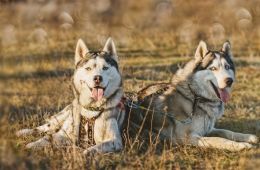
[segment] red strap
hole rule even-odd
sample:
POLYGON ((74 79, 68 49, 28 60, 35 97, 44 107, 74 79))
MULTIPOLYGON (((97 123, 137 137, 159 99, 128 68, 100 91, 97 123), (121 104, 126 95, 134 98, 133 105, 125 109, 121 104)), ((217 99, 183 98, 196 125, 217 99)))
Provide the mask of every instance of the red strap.
POLYGON ((125 105, 124 104, 125 98, 122 98, 120 102, 118 103, 117 107, 122 110, 125 110, 125 105))

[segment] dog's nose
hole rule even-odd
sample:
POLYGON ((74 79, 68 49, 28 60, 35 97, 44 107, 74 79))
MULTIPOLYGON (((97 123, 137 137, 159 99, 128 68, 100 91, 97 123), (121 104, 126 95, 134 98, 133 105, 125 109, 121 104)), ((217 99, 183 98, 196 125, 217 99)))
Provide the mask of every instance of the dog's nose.
POLYGON ((226 78, 226 80, 225 81, 227 86, 230 87, 232 85, 233 81, 233 79, 231 78, 226 78))
POLYGON ((97 84, 101 83, 103 79, 102 76, 98 75, 94 76, 94 82, 97 84))

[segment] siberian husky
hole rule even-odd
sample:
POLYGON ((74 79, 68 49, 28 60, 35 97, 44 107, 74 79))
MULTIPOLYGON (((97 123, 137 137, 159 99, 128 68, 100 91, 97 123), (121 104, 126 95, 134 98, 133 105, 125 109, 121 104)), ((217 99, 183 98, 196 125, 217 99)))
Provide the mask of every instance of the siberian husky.
POLYGON ((84 42, 80 39, 78 40, 75 53, 75 70, 72 78, 72 82, 75 98, 72 103, 66 107, 59 113, 51 117, 44 125, 31 129, 24 129, 17 132, 18 137, 32 134, 36 132, 46 134, 44 137, 34 142, 27 144, 26 148, 38 148, 52 145, 56 146, 73 145, 77 145, 85 149, 84 153, 101 152, 110 152, 122 150, 123 145, 121 135, 121 130, 125 114, 124 106, 122 107, 121 99, 123 94, 122 81, 118 66, 118 58, 113 40, 109 37, 102 51, 91 52, 88 49, 84 42))
POLYGON ((144 129, 149 130, 150 128, 160 134, 161 138, 169 140, 175 144, 189 144, 202 147, 210 147, 234 151, 252 147, 258 140, 257 136, 249 134, 238 133, 223 129, 218 129, 214 127, 215 123, 224 113, 224 103, 229 101, 232 86, 235 79, 235 68, 231 51, 231 46, 228 41, 223 44, 222 50, 218 51, 214 51, 208 50, 206 43, 201 41, 195 53, 195 58, 186 64, 184 68, 179 69, 173 78, 171 83, 164 83, 151 85, 138 92, 138 103, 131 108, 130 117, 132 121, 139 124, 144 121, 144 129))

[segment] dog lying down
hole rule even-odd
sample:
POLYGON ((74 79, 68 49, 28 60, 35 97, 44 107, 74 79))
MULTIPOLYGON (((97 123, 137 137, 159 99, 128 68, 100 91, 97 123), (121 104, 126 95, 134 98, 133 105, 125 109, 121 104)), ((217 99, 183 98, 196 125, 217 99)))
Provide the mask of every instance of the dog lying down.
POLYGON ((75 54, 75 70, 72 78, 72 82, 75 98, 72 103, 65 107, 60 113, 56 114, 46 121, 44 125, 31 129, 23 129, 17 132, 17 136, 22 136, 31 135, 35 133, 42 133, 46 134, 44 137, 34 142, 27 144, 26 148, 37 148, 49 146, 54 146, 58 147, 70 145, 77 145, 85 149, 84 153, 103 152, 101 153, 118 151, 123 148, 121 133, 123 123, 125 115, 124 107, 122 107, 121 99, 123 95, 123 90, 121 76, 118 66, 118 58, 113 40, 109 37, 102 51, 89 51, 84 42, 80 39, 77 44, 75 54))
POLYGON ((231 46, 228 41, 223 44, 222 50, 218 51, 208 50, 206 43, 201 41, 196 51, 194 59, 188 62, 184 68, 178 70, 174 76, 171 83, 161 83, 148 86, 137 93, 138 103, 131 109, 130 120, 139 127, 143 123, 145 132, 151 129, 156 133, 160 135, 161 139, 165 139, 175 144, 189 144, 201 147, 211 147, 233 151, 237 151, 248 148, 252 148, 258 141, 258 137, 254 135, 233 132, 229 130, 215 128, 215 123, 224 113, 224 104, 229 101, 232 86, 235 79, 235 66, 233 62, 233 57, 231 51, 231 46))
MULTIPOLYGON (((235 151, 253 147, 253 144, 259 142, 256 135, 238 133, 223 129, 218 129, 214 127, 216 120, 220 118, 224 112, 224 104, 229 100, 232 86, 235 79, 235 68, 232 58, 231 47, 229 41, 223 44, 222 50, 218 51, 214 51, 208 50, 205 42, 201 41, 196 51, 194 59, 188 62, 184 68, 178 70, 171 83, 163 83, 151 85, 138 92, 137 97, 138 107, 128 109, 132 110, 129 115, 130 121, 136 124, 142 124, 143 120, 145 130, 150 130, 151 126, 154 132, 159 133, 161 138, 171 141, 174 144, 189 144, 202 147, 210 147, 235 151)), ((123 94, 121 75, 118 69, 118 59, 115 46, 112 39, 108 39, 104 48, 102 51, 94 52, 89 51, 82 40, 78 41, 75 54, 75 70, 72 81, 75 97, 72 103, 66 107, 59 113, 48 119, 44 125, 31 129, 24 129, 17 132, 17 136, 23 136, 30 135, 37 132, 46 134, 43 138, 28 144, 26 148, 37 148, 54 145, 58 147, 70 145, 76 145, 85 149, 84 153, 102 152, 101 153, 118 151, 123 148, 122 139, 122 129, 125 117, 125 110, 121 101, 123 94)))

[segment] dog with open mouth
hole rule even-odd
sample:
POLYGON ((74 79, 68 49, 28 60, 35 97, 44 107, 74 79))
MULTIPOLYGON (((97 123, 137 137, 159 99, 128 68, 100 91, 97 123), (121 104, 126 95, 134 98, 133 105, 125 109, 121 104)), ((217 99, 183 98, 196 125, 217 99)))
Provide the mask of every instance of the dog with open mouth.
POLYGON ((123 147, 121 135, 121 132, 125 115, 125 111, 121 101, 123 93, 122 81, 118 66, 118 58, 115 45, 112 39, 109 37, 102 51, 89 51, 83 40, 79 39, 76 47, 75 56, 75 69, 74 74, 72 77, 72 84, 75 98, 72 103, 63 109, 60 113, 56 114, 46 121, 48 123, 33 129, 23 129, 17 132, 17 136, 24 136, 32 134, 36 132, 45 134, 45 136, 34 142, 27 144, 26 148, 38 148, 52 145, 59 147, 69 145, 76 145, 84 149, 85 154, 96 152, 112 152, 121 150, 123 147))
POLYGON ((224 104, 229 101, 231 94, 231 89, 235 80, 235 66, 233 62, 233 57, 231 51, 231 46, 229 42, 225 42, 221 50, 217 51, 208 50, 206 43, 202 40, 196 50, 194 59, 188 62, 184 67, 179 69, 173 77, 172 82, 168 83, 164 83, 154 84, 147 87, 138 92, 138 103, 135 108, 131 108, 132 113, 130 118, 137 126, 144 123, 144 130, 148 131, 151 129, 156 133, 160 135, 161 139, 165 139, 174 144, 189 144, 202 147, 210 147, 235 151, 253 147, 258 141, 258 137, 254 135, 233 132, 225 129, 218 129, 214 127, 216 122, 224 113, 224 104))

